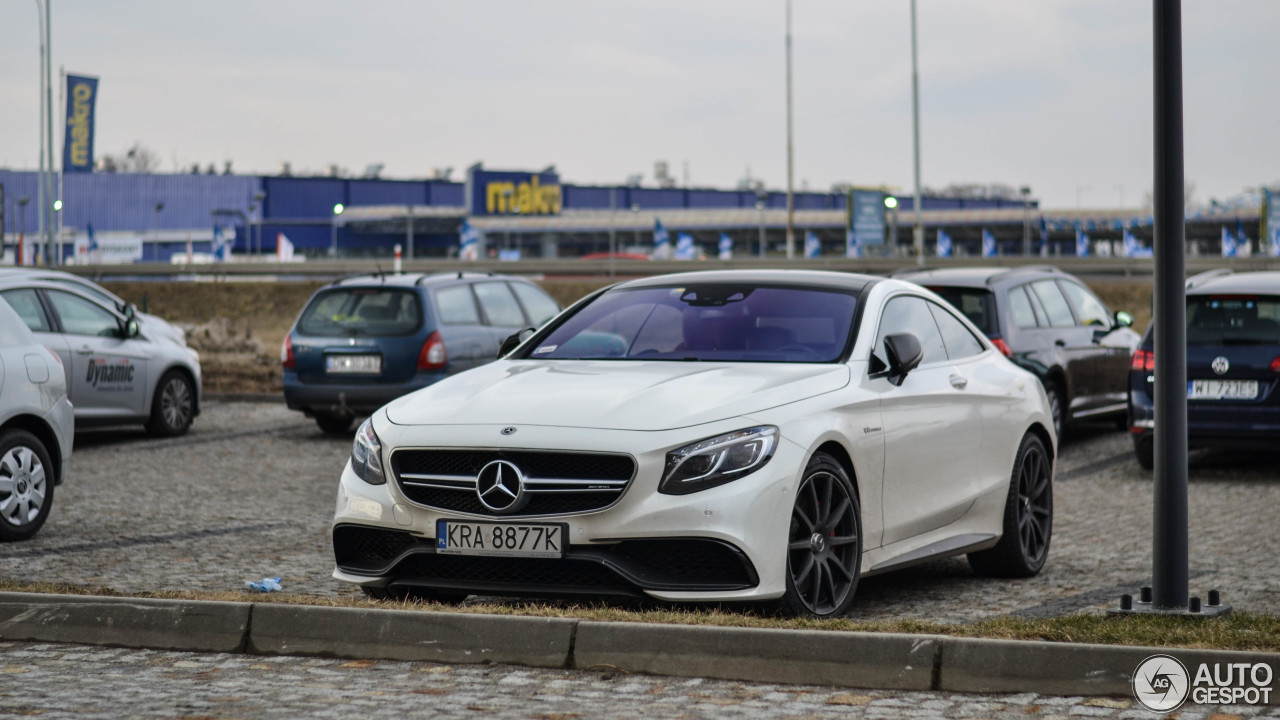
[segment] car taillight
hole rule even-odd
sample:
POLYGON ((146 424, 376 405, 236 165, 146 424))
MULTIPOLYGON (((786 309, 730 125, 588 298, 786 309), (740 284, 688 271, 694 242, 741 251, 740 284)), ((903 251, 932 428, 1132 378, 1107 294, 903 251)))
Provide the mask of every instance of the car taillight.
POLYGON ((439 332, 434 330, 427 338, 423 345, 418 359, 417 368, 421 370, 436 370, 444 368, 447 362, 447 357, 444 342, 439 332))
POLYGON ((999 338, 993 338, 992 343, 1001 353, 1007 357, 1012 357, 1013 354, 1011 349, 1003 339, 999 338))
POLYGON ((286 335, 281 347, 281 357, 282 367, 286 369, 296 369, 296 361, 290 336, 286 335))
POLYGON ((1270 371, 1280 373, 1280 356, 1276 356, 1270 364, 1270 371))
POLYGON ((1131 370, 1137 371, 1154 372, 1154 352, 1140 349, 1133 354, 1131 361, 1131 370))

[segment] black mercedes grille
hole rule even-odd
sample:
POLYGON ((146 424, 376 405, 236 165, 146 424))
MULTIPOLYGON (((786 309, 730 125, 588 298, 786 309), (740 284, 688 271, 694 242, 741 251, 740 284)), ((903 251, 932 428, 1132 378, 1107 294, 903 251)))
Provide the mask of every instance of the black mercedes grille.
POLYGON ((427 507, 477 515, 496 515, 479 501, 476 491, 476 478, 481 469, 494 460, 504 460, 518 467, 524 476, 528 503, 518 512, 506 517, 559 515, 596 511, 612 505, 625 491, 635 472, 635 462, 630 456, 618 454, 548 451, 481 449, 402 449, 392 453, 391 468, 398 486, 409 500, 427 507))

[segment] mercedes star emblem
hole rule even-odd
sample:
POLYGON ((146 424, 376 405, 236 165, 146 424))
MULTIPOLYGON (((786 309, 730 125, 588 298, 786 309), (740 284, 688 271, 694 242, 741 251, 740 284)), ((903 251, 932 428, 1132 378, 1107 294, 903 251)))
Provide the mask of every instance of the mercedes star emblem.
POLYGON ((476 490, 479 501, 488 509, 497 514, 514 514, 525 506, 529 499, 524 490, 524 476, 518 467, 506 460, 495 460, 482 467, 477 476, 476 490))
POLYGON ((1214 358, 1211 364, 1211 368, 1216 374, 1221 375, 1225 374, 1230 369, 1230 362, 1225 356, 1219 356, 1214 358))
POLYGON ((502 435, 507 436, 511 435, 517 432, 517 428, 510 426, 502 429, 501 432, 502 435))

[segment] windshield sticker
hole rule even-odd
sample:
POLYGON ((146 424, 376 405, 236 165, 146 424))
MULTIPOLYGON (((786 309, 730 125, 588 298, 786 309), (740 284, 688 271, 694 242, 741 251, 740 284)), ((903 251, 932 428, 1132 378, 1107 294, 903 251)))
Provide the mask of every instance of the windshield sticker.
POLYGON ((533 354, 543 354, 552 352, 557 349, 558 345, 545 345, 536 349, 533 354))
POLYGON ((125 358, 115 363, 108 363, 106 358, 93 358, 88 364, 86 382, 96 389, 105 391, 123 389, 121 386, 131 386, 134 380, 134 373, 137 366, 132 365, 129 358, 125 358))

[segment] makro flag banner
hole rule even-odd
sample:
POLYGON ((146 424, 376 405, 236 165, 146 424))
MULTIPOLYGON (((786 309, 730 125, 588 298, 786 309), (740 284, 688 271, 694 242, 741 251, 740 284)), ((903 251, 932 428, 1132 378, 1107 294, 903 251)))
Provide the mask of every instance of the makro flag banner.
POLYGON ((821 254, 821 244, 815 233, 811 230, 807 230, 805 236, 805 258, 818 258, 821 254))
POLYGON ((284 233, 278 233, 277 239, 276 252, 278 262, 291 262, 294 255, 294 244, 286 237, 284 233))
POLYGON ((473 261, 479 259, 480 251, 479 233, 465 218, 461 226, 460 233, 459 258, 462 260, 469 260, 473 261))
POLYGON ((1076 255, 1079 257, 1090 257, 1090 240, 1089 235, 1079 228, 1076 228, 1076 255))
POLYGON ((696 250, 693 237, 687 233, 678 233, 674 259, 679 260, 693 260, 696 256, 696 250))
POLYGON ((653 259, 671 259, 670 237, 668 232, 663 226, 659 220, 655 218, 654 241, 654 249, 652 255, 653 259))
POLYGON ((1048 225, 1044 217, 1040 217, 1040 250, 1039 254, 1043 257, 1047 257, 1049 253, 1049 232, 1048 225))
POLYGON ((1280 192, 1275 192, 1268 188, 1263 188, 1263 216, 1265 221, 1263 225, 1262 242, 1267 248, 1266 252, 1272 257, 1280 257, 1280 192))
POLYGON ((846 230, 846 258, 859 258, 863 257, 862 245, 859 233, 852 229, 846 230))
POLYGON ((94 140, 95 106, 99 79, 90 77, 66 75, 67 89, 66 122, 62 168, 64 173, 79 172, 92 172, 94 167, 94 140))
POLYGON ((1251 252, 1252 248, 1251 243, 1244 229, 1242 221, 1238 219, 1236 223, 1236 231, 1235 235, 1236 243, 1236 252, 1237 256, 1251 256, 1251 252))
POLYGON ((996 257, 998 254, 998 246, 993 234, 987 228, 983 228, 982 235, 982 253, 983 257, 996 257))
POLYGON ((1225 258, 1232 258, 1236 257, 1237 251, 1234 234, 1224 225, 1221 228, 1221 256, 1225 258))
POLYGON ((944 230, 939 228, 937 232, 936 253, 937 257, 951 257, 953 252, 953 248, 951 236, 944 230))
POLYGON ((211 244, 214 260, 220 262, 225 261, 229 252, 229 244, 224 237, 222 226, 215 224, 213 230, 213 235, 211 244))
POLYGON ((732 259, 733 253, 733 240, 727 233, 721 232, 719 242, 719 259, 724 260, 728 260, 732 259))

